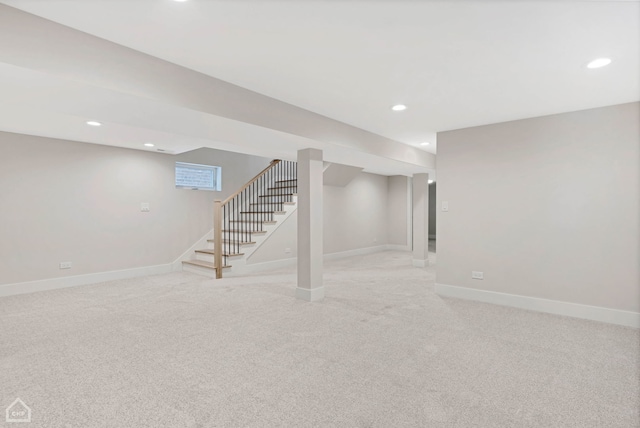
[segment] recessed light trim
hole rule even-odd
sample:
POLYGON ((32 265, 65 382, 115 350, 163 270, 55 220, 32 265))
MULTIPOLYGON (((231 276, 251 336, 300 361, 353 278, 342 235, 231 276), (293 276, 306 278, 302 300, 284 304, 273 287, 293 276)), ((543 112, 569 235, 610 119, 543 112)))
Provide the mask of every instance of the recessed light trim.
POLYGON ((185 2, 189 0, 187 0, 173 0, 176 2, 185 2))
POLYGON ((428 142, 423 142, 419 144, 422 146, 427 146, 431 144, 428 142))
POLYGON ((587 64, 587 68, 591 69, 600 68, 608 65, 613 61, 609 58, 599 58, 592 61, 587 64))
POLYGON ((103 124, 97 121, 87 121, 86 124, 90 126, 98 127, 102 125, 103 124))
POLYGON ((428 180, 428 184, 430 184, 434 183, 434 180, 428 180))
POLYGON ((155 145, 151 143, 145 143, 144 146, 149 147, 154 147, 155 145))
POLYGON ((406 106, 402 104, 397 104, 399 105, 395 105, 390 108, 394 111, 402 111, 406 110, 407 107, 406 106))

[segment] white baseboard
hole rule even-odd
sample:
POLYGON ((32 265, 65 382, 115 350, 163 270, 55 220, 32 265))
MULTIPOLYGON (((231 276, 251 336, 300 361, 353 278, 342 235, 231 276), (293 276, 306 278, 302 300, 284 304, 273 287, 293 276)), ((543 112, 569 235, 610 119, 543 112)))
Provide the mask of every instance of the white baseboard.
POLYGON ((145 276, 169 273, 173 271, 173 265, 170 263, 161 265, 142 267, 123 270, 103 272, 91 274, 71 276, 10 284, 0 285, 0 297, 23 294, 56 289, 86 285, 115 280, 145 276))
POLYGON ((335 260, 347 257, 370 254, 388 250, 387 245, 379 245, 377 246, 367 247, 344 251, 326 254, 325 253, 322 259, 326 261, 335 260))
POLYGON ((424 268, 428 266, 428 260, 416 259, 412 259, 412 265, 415 267, 424 268))
MULTIPOLYGON (((240 265, 232 267, 230 271, 224 271, 224 277, 236 277, 244 275, 275 270, 293 266, 297 263, 297 256, 288 258, 265 262, 250 264, 240 265)), ((382 245, 362 248, 326 254, 322 257, 324 261, 336 260, 347 257, 370 254, 383 251, 410 251, 409 246, 391 245, 382 245)))
POLYGON ((311 289, 296 287, 296 297, 299 299, 304 300, 309 302, 313 302, 318 301, 324 299, 325 295, 324 287, 319 287, 311 289))
POLYGON ((271 271, 295 265, 297 261, 296 257, 290 258, 258 263, 232 266, 228 271, 223 271, 223 277, 237 277, 255 273, 271 271))
POLYGON ((393 251, 411 251, 411 247, 407 245, 400 245, 392 244, 388 244, 384 247, 386 247, 386 250, 393 251))
MULTIPOLYGON (((173 262, 167 264, 134 268, 130 269, 64 277, 25 282, 0 285, 0 297, 71 287, 94 284, 108 281, 167 273, 182 270, 182 259, 192 250, 191 248, 173 262)), ((279 269, 297 264, 297 257, 268 262, 244 265, 234 272, 234 268, 224 272, 224 277, 231 277, 279 269)), ((324 260, 334 260, 352 256, 363 255, 388 250, 394 250, 409 251, 406 247, 390 245, 381 245, 333 253, 324 255, 324 260)), ((200 244, 202 240, 206 241, 207 237, 203 237, 194 247, 200 244)))
POLYGON ((441 296, 471 300, 500 305, 535 311, 614 324, 637 328, 640 328, 640 313, 559 301, 545 299, 469 288, 435 283, 435 292, 441 296))

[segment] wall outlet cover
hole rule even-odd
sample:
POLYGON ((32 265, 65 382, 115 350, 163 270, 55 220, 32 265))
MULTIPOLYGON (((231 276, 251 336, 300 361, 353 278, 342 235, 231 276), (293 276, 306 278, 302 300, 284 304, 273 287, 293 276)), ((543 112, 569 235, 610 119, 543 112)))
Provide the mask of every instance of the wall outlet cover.
POLYGON ((483 279, 483 272, 479 271, 472 271, 472 279, 484 280, 483 279))

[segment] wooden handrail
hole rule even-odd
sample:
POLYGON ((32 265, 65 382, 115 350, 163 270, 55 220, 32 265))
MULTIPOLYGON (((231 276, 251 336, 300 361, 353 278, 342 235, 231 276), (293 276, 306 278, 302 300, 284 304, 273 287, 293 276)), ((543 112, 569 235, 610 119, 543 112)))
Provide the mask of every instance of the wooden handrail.
POLYGON ((222 202, 223 206, 227 204, 244 190, 257 180, 263 175, 276 165, 282 161, 279 159, 274 159, 270 164, 270 165, 263 170, 241 188, 222 202))

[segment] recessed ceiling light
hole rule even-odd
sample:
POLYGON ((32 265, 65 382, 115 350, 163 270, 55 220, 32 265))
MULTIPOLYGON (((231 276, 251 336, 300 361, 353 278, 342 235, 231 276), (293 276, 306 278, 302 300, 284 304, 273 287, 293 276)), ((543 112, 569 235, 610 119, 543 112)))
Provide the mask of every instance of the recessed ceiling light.
POLYGON ((407 107, 404 105, 400 104, 398 105, 394 105, 391 109, 394 111, 402 111, 406 109, 407 107))
POLYGON ((434 180, 428 180, 428 184, 430 184, 434 183, 434 180))
POLYGON ((150 143, 145 143, 144 146, 149 147, 154 147, 154 144, 150 143))
POLYGON ((427 146, 431 144, 428 142, 423 142, 419 144, 422 146, 427 146))
POLYGON ((94 121, 87 121, 86 124, 90 126, 93 126, 98 127, 102 125, 100 122, 94 121))
POLYGON ((603 67, 610 64, 612 60, 608 58, 599 58, 588 63, 587 68, 593 69, 603 67))
POLYGON ((188 0, 173 0, 176 2, 185 2, 188 0))

